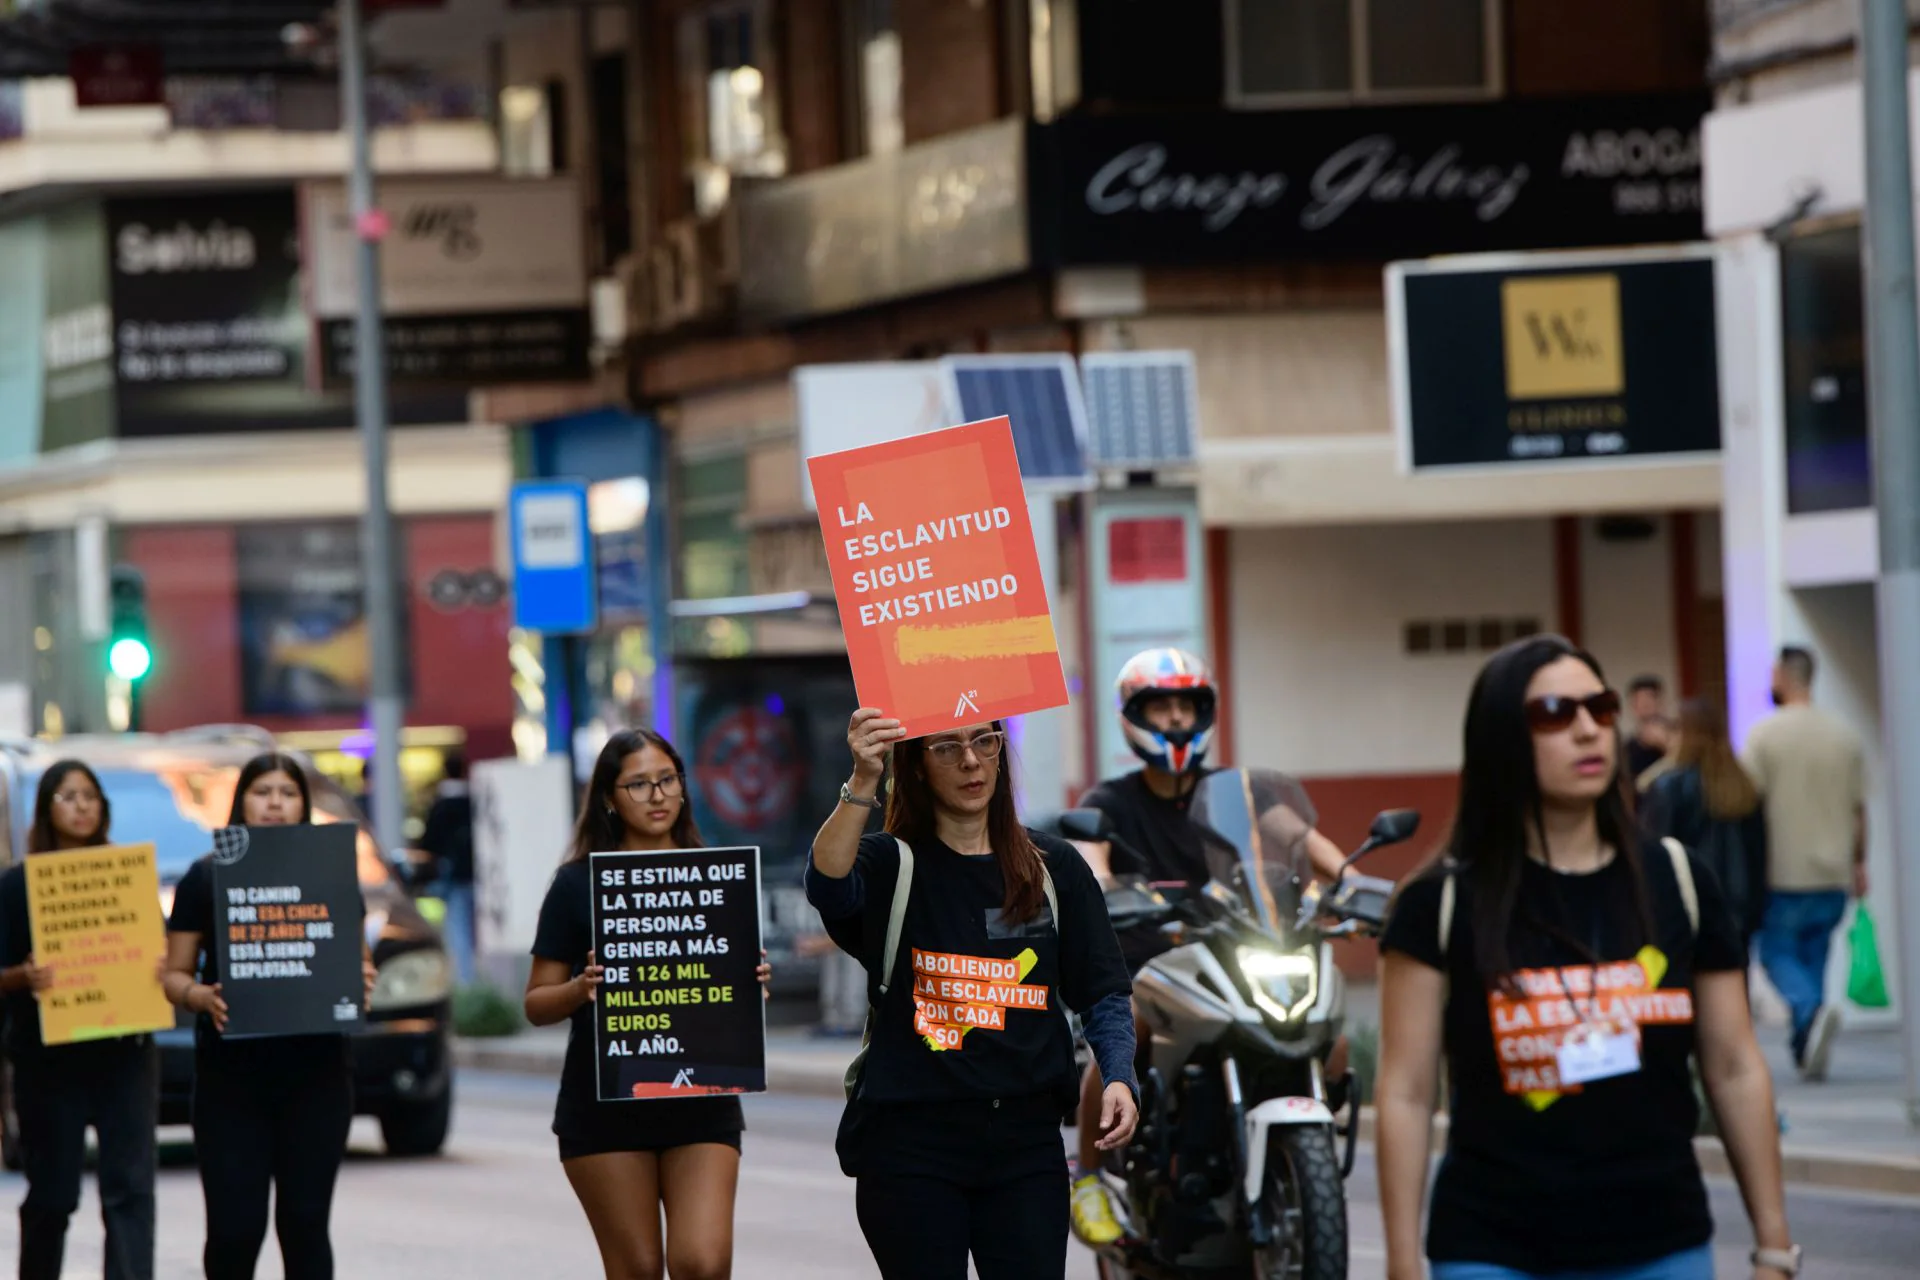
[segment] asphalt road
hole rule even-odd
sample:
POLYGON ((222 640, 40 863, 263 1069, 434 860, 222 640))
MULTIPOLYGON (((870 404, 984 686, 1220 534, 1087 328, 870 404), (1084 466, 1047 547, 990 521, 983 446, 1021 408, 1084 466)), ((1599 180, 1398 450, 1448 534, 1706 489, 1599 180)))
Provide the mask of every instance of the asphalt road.
MULTIPOLYGON (((340 1280, 592 1280, 600 1274, 590 1232, 562 1176, 547 1128, 553 1086, 537 1079, 470 1073, 463 1076, 455 1136, 446 1156, 428 1161, 393 1161, 379 1155, 377 1131, 362 1121, 336 1203, 334 1232, 340 1280)), ((745 1280, 878 1280, 857 1232, 851 1184, 839 1174, 830 1148, 838 1107, 813 1098, 752 1099, 739 1205, 735 1275, 745 1280)), ((1810 1255, 1809 1280, 1910 1280, 1920 1269, 1920 1206, 1911 1201, 1826 1193, 1795 1193, 1790 1207, 1797 1234, 1810 1255)), ((184 1152, 172 1150, 161 1175, 159 1273, 161 1280, 196 1278, 203 1223, 198 1179, 184 1152)), ((1364 1153, 1351 1185, 1354 1280, 1377 1280, 1385 1266, 1371 1168, 1364 1153)), ((1744 1280, 1747 1238, 1737 1197, 1729 1186, 1715 1186, 1715 1209, 1723 1227, 1720 1275, 1744 1280)), ((90 1189, 72 1234, 67 1277, 100 1276, 97 1204, 90 1189)), ((0 1212, 0 1260, 15 1254, 18 1220, 0 1212)), ((1091 1258, 1076 1245, 1071 1253, 1071 1280, 1093 1280, 1091 1258)), ((16 1205, 25 1188, 19 1176, 0 1177, 0 1205, 16 1205)), ((259 1280, 279 1280, 282 1268, 270 1240, 259 1280)))

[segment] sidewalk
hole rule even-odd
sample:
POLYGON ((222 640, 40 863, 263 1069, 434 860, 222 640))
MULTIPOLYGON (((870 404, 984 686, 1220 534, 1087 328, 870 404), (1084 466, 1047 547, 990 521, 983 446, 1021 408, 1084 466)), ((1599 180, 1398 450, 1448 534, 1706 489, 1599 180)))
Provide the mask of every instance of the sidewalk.
MULTIPOLYGON (((1897 1030, 1844 1030, 1836 1044, 1828 1083, 1806 1084, 1794 1073, 1781 1031, 1762 1026, 1759 1034, 1774 1074, 1778 1099, 1788 1124, 1782 1141, 1789 1184, 1920 1197, 1920 1138, 1906 1123, 1902 1094, 1903 1066, 1897 1030)), ((816 1037, 807 1029, 775 1028, 768 1035, 768 1077, 771 1091, 835 1099, 842 1097, 844 1070, 859 1046, 856 1039, 816 1037)), ((565 1027, 525 1031, 512 1038, 456 1041, 455 1058, 460 1067, 543 1076, 558 1081, 566 1042, 565 1027)), ((1724 1151, 1717 1139, 1703 1138, 1697 1143, 1703 1168, 1716 1176, 1730 1173, 1724 1151)), ((1363 1009, 1371 993, 1363 988, 1352 993, 1363 1009)), ((1371 1114, 1363 1115, 1363 1137, 1371 1138, 1371 1114)))

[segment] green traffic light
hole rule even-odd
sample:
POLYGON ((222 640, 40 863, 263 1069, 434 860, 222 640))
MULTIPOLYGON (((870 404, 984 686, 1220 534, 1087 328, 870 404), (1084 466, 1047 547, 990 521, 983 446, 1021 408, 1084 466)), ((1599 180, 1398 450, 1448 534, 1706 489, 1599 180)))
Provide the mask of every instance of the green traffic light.
POLYGON ((147 644, 140 640, 132 638, 123 638, 112 643, 109 653, 109 665, 114 674, 127 681, 136 681, 146 676, 152 668, 152 654, 147 644))

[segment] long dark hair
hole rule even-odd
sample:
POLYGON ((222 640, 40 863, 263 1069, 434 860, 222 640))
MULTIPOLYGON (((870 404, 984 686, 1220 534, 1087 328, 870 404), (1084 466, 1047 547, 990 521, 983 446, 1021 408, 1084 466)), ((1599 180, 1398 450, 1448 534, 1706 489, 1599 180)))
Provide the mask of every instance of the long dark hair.
MULTIPOLYGON (((1591 948, 1536 904, 1520 902, 1520 890, 1532 832, 1544 840, 1544 803, 1537 776, 1532 732, 1525 714, 1526 691, 1537 672, 1568 657, 1584 664, 1604 683, 1602 668, 1594 657, 1563 637, 1545 634, 1512 644, 1489 660, 1474 683, 1466 713, 1457 815, 1445 854, 1471 883, 1476 968, 1492 986, 1509 987, 1513 971, 1512 944, 1522 923, 1532 932, 1553 935, 1585 955, 1591 948)), ((1630 781, 1617 765, 1614 783, 1595 805, 1599 835, 1628 869, 1633 912, 1642 945, 1654 936, 1647 888, 1631 806, 1630 781)))
POLYGON ((631 728, 614 733, 602 749, 596 761, 564 865, 587 860, 591 853, 619 850, 624 840, 624 823, 615 810, 612 793, 626 758, 650 746, 665 754, 682 780, 681 807, 670 834, 676 848, 702 848, 704 844, 693 817, 686 766, 679 752, 665 737, 647 728, 631 728))
POLYGON ((300 824, 310 823, 312 819, 312 802, 309 778, 301 762, 291 755, 280 752, 269 752, 253 757, 243 766, 236 783, 228 826, 245 826, 244 800, 248 790, 261 778, 275 772, 286 773, 294 783, 301 797, 300 824))
MULTIPOLYGON (((1044 869, 1041 856, 1017 814, 1012 777, 1012 752, 1010 743, 1004 746, 997 760, 995 787, 986 815, 986 835, 1005 882, 1003 912, 1010 923, 1031 921, 1045 900, 1044 869)), ((937 799, 925 772, 927 764, 927 739, 917 738, 895 744, 891 750, 891 779, 884 830, 912 844, 931 842, 935 837, 937 799)), ((1004 732, 1004 724, 996 720, 994 730, 1004 732)))
POLYGON ((1708 816, 1717 821, 1741 821, 1753 813, 1761 804, 1757 786, 1741 764, 1730 743, 1724 712, 1715 702, 1696 698, 1682 704, 1679 741, 1675 756, 1676 767, 1697 769, 1708 816))
POLYGON ((52 806, 58 790, 72 774, 78 773, 91 782, 100 797, 100 822, 94 834, 85 842, 89 846, 103 846, 107 844, 111 821, 111 807, 107 794, 96 773, 85 763, 75 759, 63 759, 49 766, 41 776, 36 797, 33 820, 28 839, 28 853, 54 852, 59 846, 59 838, 52 821, 52 806))

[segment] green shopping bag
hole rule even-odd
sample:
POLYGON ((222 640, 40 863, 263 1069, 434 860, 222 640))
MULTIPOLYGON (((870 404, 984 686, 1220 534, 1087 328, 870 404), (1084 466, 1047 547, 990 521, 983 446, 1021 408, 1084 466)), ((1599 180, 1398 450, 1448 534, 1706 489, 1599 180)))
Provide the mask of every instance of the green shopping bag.
POLYGON ((1869 910, 1863 900, 1858 906, 1848 936, 1851 959, 1847 994, 1850 1001, 1858 1007, 1872 1009, 1885 1008, 1890 1004, 1877 946, 1875 926, 1869 910))

